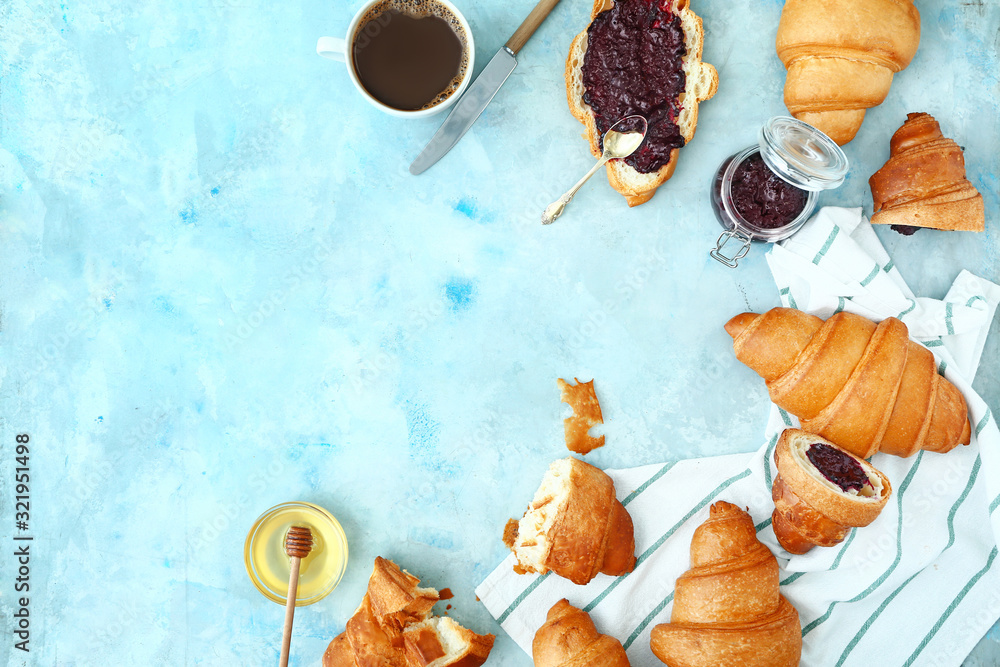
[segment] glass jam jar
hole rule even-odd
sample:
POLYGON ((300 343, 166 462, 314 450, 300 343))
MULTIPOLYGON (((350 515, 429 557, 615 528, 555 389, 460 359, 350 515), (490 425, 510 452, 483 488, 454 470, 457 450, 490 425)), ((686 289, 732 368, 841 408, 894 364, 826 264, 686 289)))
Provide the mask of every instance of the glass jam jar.
POLYGON ((752 241, 776 242, 791 236, 808 220, 815 208, 819 191, 838 187, 843 183, 849 167, 846 156, 839 146, 821 131, 797 119, 779 116, 769 119, 760 130, 758 145, 751 146, 727 158, 720 167, 712 182, 711 201, 715 215, 724 229, 711 253, 713 258, 732 268, 749 252, 752 241), (723 249, 734 239, 739 248, 731 255, 727 255, 723 249))

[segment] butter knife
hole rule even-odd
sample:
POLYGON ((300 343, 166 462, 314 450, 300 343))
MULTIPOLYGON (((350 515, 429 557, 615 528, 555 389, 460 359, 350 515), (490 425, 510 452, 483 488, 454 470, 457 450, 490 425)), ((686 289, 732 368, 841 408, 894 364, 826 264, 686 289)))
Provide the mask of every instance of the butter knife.
POLYGON ((434 164, 456 144, 479 117, 517 65, 517 54, 560 0, 540 0, 506 43, 493 57, 457 103, 434 136, 410 166, 409 171, 416 176, 434 164))

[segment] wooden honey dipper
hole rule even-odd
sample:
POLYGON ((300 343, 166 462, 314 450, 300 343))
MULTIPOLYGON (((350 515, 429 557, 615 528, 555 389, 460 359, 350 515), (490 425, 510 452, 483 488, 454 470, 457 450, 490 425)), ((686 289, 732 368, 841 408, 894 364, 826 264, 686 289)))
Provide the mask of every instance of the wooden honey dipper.
POLYGON ((301 559, 306 557, 311 551, 313 544, 312 532, 308 527, 298 526, 291 526, 285 536, 284 545, 285 552, 289 556, 291 565, 286 602, 286 610, 280 659, 280 667, 287 667, 289 655, 294 613, 297 596, 297 591, 301 559))

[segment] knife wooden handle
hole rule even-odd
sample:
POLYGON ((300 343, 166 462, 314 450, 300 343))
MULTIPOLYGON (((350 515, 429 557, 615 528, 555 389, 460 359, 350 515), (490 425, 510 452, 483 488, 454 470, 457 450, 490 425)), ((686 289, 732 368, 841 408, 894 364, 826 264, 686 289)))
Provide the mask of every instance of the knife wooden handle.
POLYGON ((505 46, 516 55, 560 0, 540 0, 528 16, 521 24, 507 42, 505 46))

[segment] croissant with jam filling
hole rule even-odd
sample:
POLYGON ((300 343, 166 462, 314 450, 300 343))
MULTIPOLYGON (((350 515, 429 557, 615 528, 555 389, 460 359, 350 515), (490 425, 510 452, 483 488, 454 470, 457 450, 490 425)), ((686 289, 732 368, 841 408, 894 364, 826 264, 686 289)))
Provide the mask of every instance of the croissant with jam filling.
POLYGON ((891 494, 891 486, 887 477, 867 462, 839 448, 827 440, 798 429, 787 429, 781 434, 774 453, 778 473, 771 488, 776 510, 772 513, 772 527, 781 546, 791 553, 804 554, 815 546, 832 546, 843 541, 853 527, 867 526, 877 518, 891 494))

